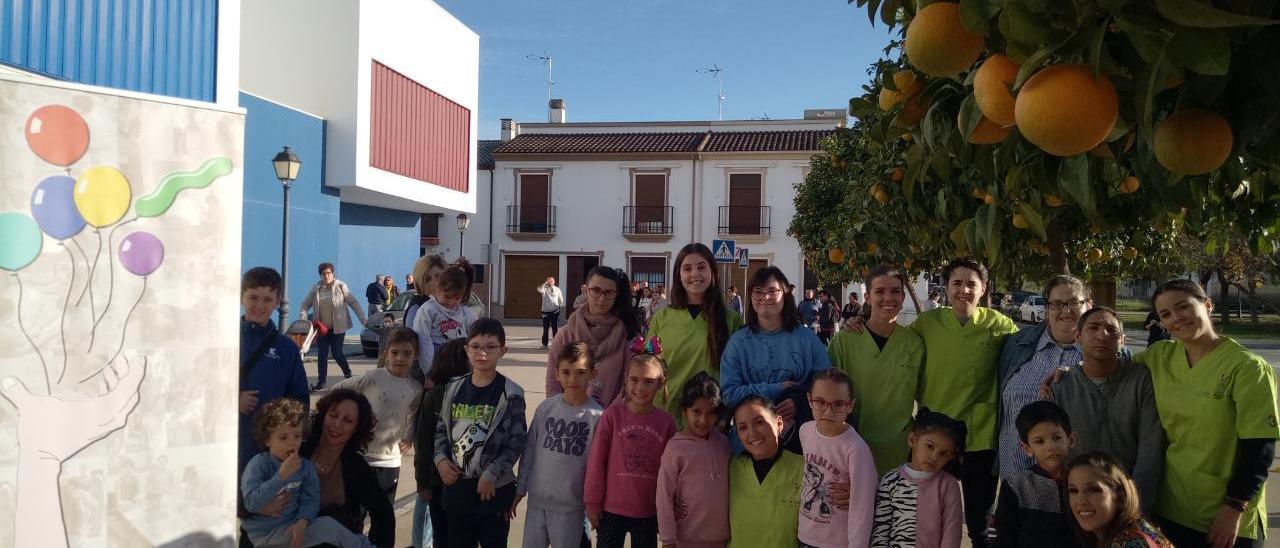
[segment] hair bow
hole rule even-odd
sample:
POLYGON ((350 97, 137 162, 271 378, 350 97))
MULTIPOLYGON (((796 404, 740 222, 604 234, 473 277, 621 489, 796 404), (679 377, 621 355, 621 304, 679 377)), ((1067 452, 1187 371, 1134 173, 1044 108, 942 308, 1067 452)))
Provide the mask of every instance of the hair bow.
POLYGON ((632 341, 630 345, 630 352, 637 354, 645 353, 657 356, 661 356, 661 347, 660 338, 656 336, 646 339, 642 336, 637 336, 632 341))

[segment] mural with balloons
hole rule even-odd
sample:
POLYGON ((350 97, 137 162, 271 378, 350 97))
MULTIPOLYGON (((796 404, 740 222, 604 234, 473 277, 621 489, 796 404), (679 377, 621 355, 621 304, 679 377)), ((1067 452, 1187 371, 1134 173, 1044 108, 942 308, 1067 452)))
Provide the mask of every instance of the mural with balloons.
POLYGON ((30 82, 0 76, 0 325, 0 546, 229 545, 234 537, 234 471, 236 370, 241 178, 243 114, 138 95, 121 95, 88 87, 30 82))

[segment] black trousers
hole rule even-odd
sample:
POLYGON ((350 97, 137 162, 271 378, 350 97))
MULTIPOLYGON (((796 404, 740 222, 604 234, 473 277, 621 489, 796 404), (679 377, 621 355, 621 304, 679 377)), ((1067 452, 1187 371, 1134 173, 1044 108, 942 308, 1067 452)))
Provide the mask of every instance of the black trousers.
POLYGON ((326 384, 328 368, 328 360, 331 353, 346 378, 351 377, 351 370, 343 349, 345 333, 337 333, 331 332, 327 335, 318 337, 319 354, 318 363, 318 384, 322 386, 326 384))
POLYGON ((541 344, 545 347, 549 344, 548 329, 552 339, 558 331, 558 325, 559 321, 560 309, 554 311, 542 313, 542 324, 543 328, 541 340, 541 344))
MULTIPOLYGON (((446 486, 442 493, 443 504, 446 515, 448 542, 448 548, 491 548, 506 547, 511 523, 506 518, 506 514, 515 498, 516 486, 514 482, 496 489, 495 496, 488 501, 481 501, 476 493, 477 479, 462 479, 452 486, 446 486)), ((432 508, 436 506, 433 499, 432 508)))
POLYGON ((379 489, 385 493, 391 505, 394 507, 396 491, 400 474, 400 467, 391 468, 381 467, 371 467, 378 482, 379 489))
POLYGON ((449 548, 448 521, 448 517, 444 505, 442 495, 442 488, 435 487, 431 489, 431 503, 429 506, 429 514, 432 527, 432 534, 433 546, 439 546, 443 548, 449 548))
MULTIPOLYGON (((1207 533, 1199 531, 1161 517, 1157 519, 1160 528, 1173 545, 1179 548, 1197 548, 1210 546, 1207 540, 1207 533)), ((1264 546, 1265 541, 1238 537, 1236 542, 1233 546, 1237 548, 1251 548, 1264 546)))
POLYGON ((627 534, 631 535, 631 548, 656 548, 657 544, 658 526, 656 517, 646 518, 633 518, 602 512, 597 533, 597 548, 623 548, 627 534))
POLYGON ((993 473, 995 458, 995 450, 965 452, 961 480, 965 513, 965 521, 969 537, 974 547, 979 548, 987 546, 985 531, 987 527, 987 514, 994 502, 997 478, 993 473))

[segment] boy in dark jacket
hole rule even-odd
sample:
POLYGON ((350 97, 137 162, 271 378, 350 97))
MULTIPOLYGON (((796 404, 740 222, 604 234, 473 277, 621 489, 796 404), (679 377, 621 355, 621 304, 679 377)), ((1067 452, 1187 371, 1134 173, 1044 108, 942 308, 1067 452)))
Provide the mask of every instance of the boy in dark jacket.
POLYGON ((295 343, 279 331, 271 318, 280 301, 281 278, 278 272, 268 267, 255 267, 248 270, 242 278, 241 304, 245 312, 241 319, 240 340, 240 374, 238 471, 242 472, 248 462, 258 451, 252 432, 252 417, 257 408, 281 397, 290 397, 297 400, 308 410, 310 403, 306 375, 299 350, 295 343))
POLYGON ((1022 450, 1036 461, 1029 469, 1003 477, 995 514, 996 539, 990 544, 994 547, 1076 548, 1081 545, 1071 526, 1073 520, 1067 500, 1066 479, 1066 462, 1075 438, 1068 415, 1060 406, 1048 401, 1037 401, 1023 407, 1016 419, 1022 450))
POLYGON ((525 398, 521 387, 497 372, 497 362, 506 352, 504 327, 497 319, 483 318, 473 322, 467 338, 466 351, 473 372, 448 382, 442 399, 434 443, 434 462, 444 485, 441 496, 445 512, 450 546, 505 546, 510 526, 508 518, 516 493, 514 466, 523 452, 526 441, 525 398))

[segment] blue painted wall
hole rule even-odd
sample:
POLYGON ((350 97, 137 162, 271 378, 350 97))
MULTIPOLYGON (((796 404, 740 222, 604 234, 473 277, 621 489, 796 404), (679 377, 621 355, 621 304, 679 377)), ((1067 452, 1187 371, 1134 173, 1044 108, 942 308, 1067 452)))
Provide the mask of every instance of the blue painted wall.
MULTIPOLYGON (((254 266, 268 266, 280 270, 283 191, 276 177, 270 160, 286 145, 291 147, 302 161, 298 179, 294 181, 290 194, 290 265, 288 287, 291 316, 296 317, 304 294, 318 279, 316 268, 320 262, 338 262, 338 238, 339 199, 337 191, 324 187, 325 121, 321 119, 248 94, 240 93, 240 105, 246 109, 244 155, 245 161, 242 250, 242 272, 254 266)), ((339 265, 338 274, 344 275, 339 265)))
POLYGON ((216 88, 218 0, 0 0, 0 61, 76 82, 213 102, 216 88))
POLYGON ((340 210, 338 275, 358 294, 363 304, 365 287, 380 273, 393 276, 397 287, 404 290, 404 276, 410 272, 419 255, 420 241, 420 217, 418 213, 347 203, 343 203, 340 210))

